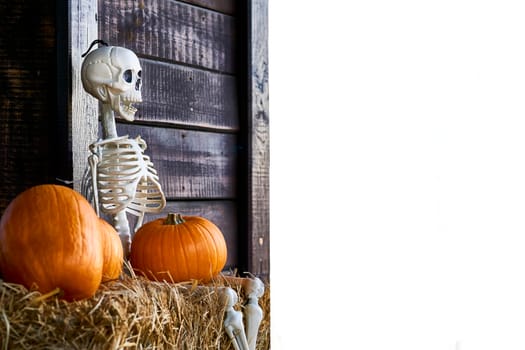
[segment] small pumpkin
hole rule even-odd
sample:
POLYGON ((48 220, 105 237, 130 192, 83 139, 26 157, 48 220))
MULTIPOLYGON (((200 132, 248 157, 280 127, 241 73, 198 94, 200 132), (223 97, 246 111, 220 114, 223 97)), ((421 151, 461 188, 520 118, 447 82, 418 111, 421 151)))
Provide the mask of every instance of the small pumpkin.
POLYGON ((215 224, 204 218, 197 216, 183 216, 179 214, 170 213, 167 217, 150 221, 139 228, 133 238, 130 253, 130 262, 134 270, 152 280, 175 282, 187 281, 192 279, 207 281, 219 273, 225 265, 227 256, 227 248, 223 234, 215 224))
POLYGON ((123 247, 119 236, 115 229, 108 222, 101 218, 99 219, 100 231, 103 242, 103 254, 104 258, 102 274, 102 282, 118 279, 122 272, 123 258, 123 247))
POLYGON ((5 210, 0 221, 0 271, 5 281, 21 284, 30 289, 36 289, 43 293, 47 293, 57 288, 61 290, 62 297, 67 300, 78 300, 93 296, 101 283, 103 264, 102 244, 99 220, 94 210, 86 199, 77 192, 65 186, 47 184, 32 187, 15 197, 5 210))

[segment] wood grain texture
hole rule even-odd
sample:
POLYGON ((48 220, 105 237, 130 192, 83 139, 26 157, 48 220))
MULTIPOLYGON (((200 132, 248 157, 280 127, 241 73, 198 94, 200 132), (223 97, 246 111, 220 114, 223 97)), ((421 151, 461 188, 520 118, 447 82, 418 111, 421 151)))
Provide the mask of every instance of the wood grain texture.
POLYGON ((132 50, 140 56, 153 57, 163 60, 177 62, 227 73, 235 73, 235 22, 234 17, 176 1, 148 0, 135 1, 127 0, 99 0, 99 16, 100 36, 111 45, 123 46, 132 50))
POLYGON ((169 201, 161 214, 146 214, 145 223, 160 217, 165 217, 169 212, 180 213, 183 215, 198 216, 203 217, 211 221, 219 227, 225 238, 227 245, 228 255, 226 264, 226 268, 232 267, 236 264, 238 252, 237 223, 237 215, 236 202, 229 200, 218 200, 214 201, 169 201))
POLYGON ((249 160, 249 222, 249 264, 251 272, 264 278, 269 278, 270 265, 269 254, 269 166, 270 159, 269 148, 269 96, 268 73, 268 0, 251 0, 249 7, 250 16, 249 65, 248 87, 250 91, 248 98, 249 160))
POLYGON ((226 131, 235 131, 239 129, 238 116, 238 104, 236 92, 236 81, 235 77, 194 68, 145 59, 141 59, 143 83, 142 90, 143 102, 135 106, 139 109, 136 115, 137 121, 170 123, 176 125, 200 127, 226 131))
POLYGON ((198 6, 203 7, 227 14, 235 14, 235 0, 184 0, 181 2, 189 3, 198 6))
POLYGON ((133 138, 140 135, 146 142, 148 146, 145 153, 150 156, 159 175, 162 188, 167 199, 179 199, 183 198, 200 199, 234 198, 236 194, 235 173, 237 164, 236 149, 236 135, 157 127, 145 127, 138 124, 129 124, 117 123, 117 130, 119 135, 128 135, 133 138))
POLYGON ((52 141, 48 135, 53 133, 55 92, 55 27, 54 23, 55 9, 53 3, 24 1, 0 1, 0 128, 0 214, 14 197, 22 191, 33 185, 52 181, 53 171, 51 165, 52 141))
POLYGON ((80 72, 83 59, 81 55, 86 51, 93 40, 97 39, 98 33, 98 27, 96 19, 97 15, 97 0, 72 0, 70 3, 70 40, 69 45, 70 49, 71 75, 71 93, 69 122, 70 128, 73 171, 74 190, 80 191, 80 186, 82 177, 87 166, 87 159, 90 154, 89 149, 89 145, 97 140, 98 129, 99 109, 98 100, 87 93, 84 89, 82 85, 80 72))

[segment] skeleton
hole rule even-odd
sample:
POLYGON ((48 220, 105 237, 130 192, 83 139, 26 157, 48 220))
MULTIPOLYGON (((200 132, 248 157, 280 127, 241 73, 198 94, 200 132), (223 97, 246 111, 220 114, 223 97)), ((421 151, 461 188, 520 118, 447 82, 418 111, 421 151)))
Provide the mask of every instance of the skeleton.
POLYGON ((237 303, 238 298, 233 289, 229 287, 222 288, 223 296, 223 301, 226 307, 224 326, 226 332, 230 338, 233 346, 235 350, 255 350, 258 331, 263 317, 263 311, 258 302, 259 298, 264 294, 264 284, 259 278, 246 278, 230 277, 222 276, 229 284, 242 287, 247 298, 246 304, 244 307, 244 315, 241 311, 237 311, 232 307, 237 303))
POLYGON ((90 169, 87 173, 82 192, 88 197, 93 197, 94 206, 100 216, 99 210, 112 216, 114 227, 118 232, 122 242, 125 256, 129 253, 131 237, 127 213, 138 216, 134 231, 143 224, 144 213, 159 212, 165 207, 166 201, 158 180, 158 176, 149 157, 143 154, 147 147, 146 142, 139 137, 132 139, 127 136, 118 137, 115 122, 115 112, 127 121, 133 121, 137 109, 131 104, 142 101, 141 89, 142 79, 142 71, 138 57, 132 51, 122 47, 102 46, 88 53, 82 64, 81 77, 84 88, 88 93, 102 102, 102 123, 103 139, 90 145, 91 154, 88 159, 90 169))

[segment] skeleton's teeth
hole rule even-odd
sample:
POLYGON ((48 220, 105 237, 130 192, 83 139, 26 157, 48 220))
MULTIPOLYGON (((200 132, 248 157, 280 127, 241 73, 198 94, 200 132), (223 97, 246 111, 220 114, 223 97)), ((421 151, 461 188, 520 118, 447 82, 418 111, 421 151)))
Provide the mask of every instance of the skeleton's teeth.
POLYGON ((141 93, 133 93, 122 96, 123 103, 129 104, 128 103, 142 102, 142 98, 140 94, 141 93))
POLYGON ((130 104, 121 104, 121 108, 125 111, 129 113, 135 113, 137 110, 138 109, 134 107, 130 104))

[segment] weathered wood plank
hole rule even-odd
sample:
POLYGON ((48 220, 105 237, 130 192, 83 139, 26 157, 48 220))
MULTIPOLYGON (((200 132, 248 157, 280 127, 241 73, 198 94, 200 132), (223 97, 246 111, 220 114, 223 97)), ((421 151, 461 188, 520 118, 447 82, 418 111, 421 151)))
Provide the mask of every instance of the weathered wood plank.
POLYGON ((228 14, 235 14, 235 0, 181 0, 184 2, 211 9, 220 12, 228 14))
POLYGON ((250 20, 249 29, 249 40, 248 87, 250 92, 248 96, 249 174, 248 232, 249 238, 249 264, 252 273, 269 279, 270 264, 269 256, 269 120, 268 59, 268 0, 250 0, 249 5, 250 20))
POLYGON ((234 73, 235 69, 235 21, 233 17, 176 1, 151 0, 147 1, 115 0, 99 0, 99 16, 100 36, 111 45, 124 46, 136 52, 138 56, 155 57, 164 60, 173 61, 223 72, 234 73))
POLYGON ((236 90, 236 80, 233 76, 177 65, 154 61, 147 59, 141 59, 143 82, 142 90, 143 102, 136 105, 138 109, 136 120, 140 121, 170 123, 179 125, 194 126, 224 130, 238 130, 239 126, 238 119, 238 104, 236 90))
POLYGON ((51 181, 54 173, 51 157, 53 142, 48 135, 54 133, 53 126, 55 122, 54 104, 55 98, 55 35, 55 9, 53 3, 24 1, 0 1, 0 28, 2 32, 0 50, 0 214, 16 195, 30 186, 51 181))
POLYGON ((96 39, 98 35, 97 14, 97 0, 72 0, 70 3, 70 41, 69 41, 71 69, 71 93, 69 123, 70 127, 74 188, 79 192, 82 177, 87 166, 87 159, 90 154, 89 149, 89 145, 97 139, 98 130, 99 108, 98 100, 88 94, 83 88, 80 73, 83 60, 81 56, 88 48, 92 41, 96 39))
POLYGON ((168 199, 194 198, 199 199, 234 198, 236 191, 235 181, 236 169, 236 135, 157 127, 147 127, 136 124, 129 124, 117 123, 117 130, 119 135, 128 135, 133 138, 139 135, 145 140, 148 146, 145 152, 151 159, 159 174, 161 185, 165 194, 168 199))
POLYGON ((219 227, 225 238, 227 244, 228 254, 226 268, 236 266, 238 261, 238 254, 237 217, 237 209, 234 201, 228 200, 222 200, 218 201, 169 201, 161 214, 146 214, 145 223, 160 217, 165 217, 170 212, 177 212, 183 215, 200 216, 205 218, 211 221, 219 227))

